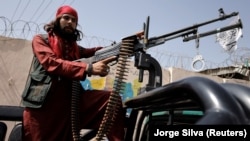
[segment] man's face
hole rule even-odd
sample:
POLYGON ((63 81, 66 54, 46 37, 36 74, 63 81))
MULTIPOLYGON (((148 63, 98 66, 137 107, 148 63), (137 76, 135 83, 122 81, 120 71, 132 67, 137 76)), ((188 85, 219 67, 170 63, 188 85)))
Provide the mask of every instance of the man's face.
POLYGON ((75 31, 77 24, 77 19, 73 16, 69 14, 63 14, 60 20, 60 26, 63 32, 67 34, 71 34, 75 31))

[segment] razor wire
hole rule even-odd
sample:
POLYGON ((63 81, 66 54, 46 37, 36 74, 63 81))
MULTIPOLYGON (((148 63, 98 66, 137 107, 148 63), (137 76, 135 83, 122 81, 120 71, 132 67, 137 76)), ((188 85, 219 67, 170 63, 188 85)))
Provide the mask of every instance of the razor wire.
MULTIPOLYGON (((243 47, 239 48, 231 54, 221 62, 215 62, 204 59, 204 66, 203 70, 209 69, 213 69, 217 68, 218 69, 227 67, 232 66, 237 66, 250 67, 250 49, 246 47, 243 47)), ((152 50, 151 52, 153 57, 157 59, 161 64, 163 66, 167 68, 168 67, 173 67, 182 69, 190 71, 194 71, 191 66, 193 59, 193 57, 182 55, 180 55, 180 54, 168 51, 156 50, 152 50)))
MULTIPOLYGON (((8 18, 1 16, 0 19, 0 36, 3 36, 11 38, 17 38, 22 39, 31 40, 34 35, 39 34, 46 33, 43 29, 44 24, 38 24, 34 22, 30 21, 19 20, 13 21, 11 22, 8 18)), ((193 71, 191 67, 189 66, 192 64, 193 58, 188 56, 180 55, 177 54, 179 53, 172 53, 168 51, 164 51, 160 50, 158 51, 152 51, 148 52, 154 54, 155 55, 151 55, 155 58, 160 62, 163 67, 173 67, 180 68, 186 70, 193 71)), ((250 65, 250 49, 248 48, 238 48, 237 50, 230 54, 228 58, 227 58, 221 62, 212 62, 208 60, 204 60, 205 65, 203 69, 219 68, 235 65, 241 65, 249 67, 250 65)), ((113 44, 114 41, 106 39, 101 37, 93 36, 88 36, 84 35, 83 39, 80 42, 81 45, 85 47, 106 46, 113 44)), ((82 27, 79 24, 77 28, 81 30, 82 27)))
MULTIPOLYGON (((42 34, 45 33, 44 28, 43 30, 44 23, 40 24, 30 21, 19 20, 13 21, 11 22, 8 18, 1 16, 0 19, 0 35, 3 36, 12 38, 16 38, 30 40, 32 39, 34 35, 38 34, 42 34)), ((89 37, 84 35, 83 42, 81 42, 85 47, 96 46, 106 46, 112 44, 113 41, 105 39, 100 37, 94 36, 89 37)), ((80 30, 82 29, 81 25, 78 25, 78 29, 80 30)))

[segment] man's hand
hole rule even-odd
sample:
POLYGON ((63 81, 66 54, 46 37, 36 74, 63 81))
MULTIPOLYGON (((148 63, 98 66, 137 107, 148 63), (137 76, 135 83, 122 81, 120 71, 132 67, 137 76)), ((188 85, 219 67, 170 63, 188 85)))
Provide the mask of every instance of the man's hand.
POLYGON ((107 58, 93 64, 92 76, 93 75, 99 75, 103 77, 107 75, 109 73, 110 67, 108 65, 109 63, 116 60, 117 58, 117 56, 112 56, 108 58, 107 58))

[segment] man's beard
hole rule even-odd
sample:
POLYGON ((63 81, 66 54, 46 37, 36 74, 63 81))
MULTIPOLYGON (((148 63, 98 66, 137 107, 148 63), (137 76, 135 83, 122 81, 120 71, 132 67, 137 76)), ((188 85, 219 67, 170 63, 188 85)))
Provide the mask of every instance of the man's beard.
POLYGON ((69 40, 76 40, 75 37, 76 39, 75 30, 73 28, 69 27, 63 27, 65 28, 61 29, 59 34, 60 34, 62 38, 69 40), (70 28, 72 29, 69 29, 70 28))

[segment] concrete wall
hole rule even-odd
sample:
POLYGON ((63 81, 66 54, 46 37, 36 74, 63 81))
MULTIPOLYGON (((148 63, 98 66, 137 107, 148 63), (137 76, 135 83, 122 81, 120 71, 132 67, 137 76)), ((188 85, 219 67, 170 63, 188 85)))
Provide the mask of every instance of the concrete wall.
MULTIPOLYGON (((248 86, 250 86, 250 81, 243 80, 237 79, 227 79, 216 76, 213 76, 200 73, 196 72, 187 71, 182 69, 171 67, 169 68, 162 68, 162 77, 163 75, 162 81, 162 85, 165 85, 169 83, 183 79, 188 77, 197 76, 205 77, 219 83, 236 83, 248 86)), ((142 83, 138 82, 138 76, 139 72, 134 66, 134 62, 130 62, 128 66, 127 67, 129 70, 129 74, 126 78, 126 86, 124 91, 123 98, 125 100, 132 97, 136 96, 140 87, 144 87, 148 82, 148 73, 146 70, 144 73, 144 78, 142 83)), ((116 70, 116 66, 112 66, 109 75, 106 77, 100 77, 96 76, 88 77, 86 81, 82 82, 83 86, 88 89, 112 89, 113 84, 115 77, 116 70)))
MULTIPOLYGON (((25 85, 29 70, 32 59, 32 54, 31 45, 30 41, 25 40, 21 39, 15 39, 11 38, 3 37, 0 36, 0 104, 3 105, 13 105, 17 106, 20 105, 21 95, 22 92, 25 85)), ((8 121, 4 121, 7 125, 8 128, 6 138, 7 138, 11 130, 16 123, 17 122, 8 121)))

